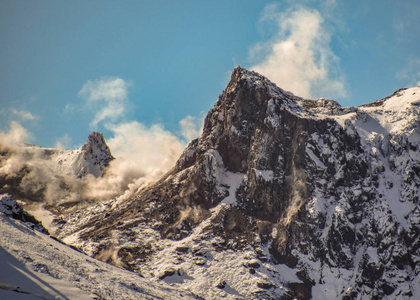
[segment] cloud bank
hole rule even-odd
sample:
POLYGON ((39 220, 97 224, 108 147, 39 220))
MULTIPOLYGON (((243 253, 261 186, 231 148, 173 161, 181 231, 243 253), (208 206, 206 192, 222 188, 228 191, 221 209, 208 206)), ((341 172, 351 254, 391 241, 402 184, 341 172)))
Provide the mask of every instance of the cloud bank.
POLYGON ((340 74, 338 66, 339 59, 332 51, 330 47, 331 34, 324 25, 324 20, 319 11, 300 6, 280 11, 278 5, 272 4, 266 6, 260 21, 264 28, 274 28, 274 32, 271 33, 272 37, 265 42, 261 42, 253 46, 250 51, 250 60, 256 62, 250 68, 266 76, 282 88, 290 91, 299 96, 307 98, 317 98, 321 97, 334 98, 347 97, 343 76, 340 74))

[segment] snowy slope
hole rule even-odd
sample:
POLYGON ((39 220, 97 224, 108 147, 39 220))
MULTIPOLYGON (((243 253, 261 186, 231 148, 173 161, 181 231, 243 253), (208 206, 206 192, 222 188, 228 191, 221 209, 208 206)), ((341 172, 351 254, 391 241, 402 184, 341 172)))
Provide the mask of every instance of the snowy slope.
POLYGON ((162 283, 157 284, 148 281, 131 272, 117 268, 91 258, 35 230, 26 223, 7 217, 4 213, 0 213, 0 277, 0 299, 7 299, 182 299, 198 299, 189 293, 172 288, 162 283))

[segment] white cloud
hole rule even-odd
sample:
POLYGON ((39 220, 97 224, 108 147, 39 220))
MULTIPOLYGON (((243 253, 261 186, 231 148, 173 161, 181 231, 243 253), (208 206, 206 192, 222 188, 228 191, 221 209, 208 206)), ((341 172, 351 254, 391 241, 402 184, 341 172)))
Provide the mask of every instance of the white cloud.
POLYGON ((108 128, 113 132, 113 136, 107 142, 112 151, 113 155, 117 158, 126 161, 130 161, 131 168, 141 169, 140 175, 154 172, 157 169, 164 169, 165 172, 174 165, 175 161, 179 156, 183 150, 184 146, 174 135, 164 129, 162 125, 156 124, 148 127, 141 123, 134 121, 117 125, 108 128))
POLYGON ((55 146, 55 148, 63 150, 68 149, 69 149, 73 148, 72 143, 72 138, 67 134, 66 134, 61 137, 57 139, 55 146))
POLYGON ((66 105, 63 110, 63 112, 68 113, 73 112, 75 109, 74 105, 73 105, 69 103, 67 104, 66 105))
POLYGON ((38 120, 39 118, 39 116, 33 114, 27 111, 21 110, 17 110, 13 108, 10 109, 11 112, 22 120, 25 121, 31 121, 38 120))
POLYGON ((181 136, 188 142, 195 138, 200 137, 198 136, 202 133, 204 117, 199 118, 188 115, 188 116, 183 119, 179 122, 181 136))
POLYGON ((90 125, 95 128, 101 121, 110 122, 116 122, 122 117, 123 117, 126 111, 126 105, 128 94, 128 84, 122 78, 111 78, 107 79, 97 80, 93 81, 89 80, 82 88, 79 93, 79 96, 84 98, 88 104, 94 105, 97 111, 90 125))
POLYGON ((331 38, 331 34, 323 25, 324 19, 316 9, 308 9, 300 6, 279 12, 277 4, 269 4, 264 10, 260 21, 274 27, 275 31, 272 37, 268 41, 256 44, 251 48, 250 59, 256 63, 250 68, 263 74, 282 88, 291 91, 299 96, 310 98, 328 97, 329 98, 346 97, 346 91, 343 78, 340 74, 338 67, 339 58, 333 53, 329 45, 331 38))
POLYGON ((8 132, 4 132, 4 131, 0 132, 0 144, 3 145, 12 146, 16 146, 21 144, 25 142, 29 138, 29 134, 27 130, 21 125, 17 122, 13 120, 10 124, 10 128, 8 132))
POLYGON ((101 199, 119 196, 123 199, 135 192, 140 188, 158 179, 170 169, 174 166, 176 161, 183 151, 185 145, 169 132, 163 129, 163 126, 156 124, 150 127, 135 121, 109 126, 110 130, 114 136, 106 141, 109 146, 113 155, 117 159, 111 161, 106 173, 103 177, 90 179, 88 183, 89 188, 85 189, 85 197, 101 199))

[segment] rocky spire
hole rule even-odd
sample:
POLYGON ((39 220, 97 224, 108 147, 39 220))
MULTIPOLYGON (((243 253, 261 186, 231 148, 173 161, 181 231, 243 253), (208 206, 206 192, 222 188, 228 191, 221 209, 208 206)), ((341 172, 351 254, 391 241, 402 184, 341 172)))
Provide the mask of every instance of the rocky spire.
POLYGON ((98 132, 92 132, 88 137, 86 143, 82 146, 80 154, 78 158, 75 163, 75 172, 79 177, 83 176, 88 173, 93 175, 97 177, 102 175, 105 169, 108 165, 110 161, 114 159, 108 146, 105 141, 103 134, 98 132))

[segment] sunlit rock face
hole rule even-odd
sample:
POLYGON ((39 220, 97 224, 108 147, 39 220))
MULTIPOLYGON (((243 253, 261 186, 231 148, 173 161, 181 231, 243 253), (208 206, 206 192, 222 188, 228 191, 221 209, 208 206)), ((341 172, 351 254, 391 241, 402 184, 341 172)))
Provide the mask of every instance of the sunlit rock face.
POLYGON ((81 177, 87 174, 91 174, 97 177, 102 176, 104 173, 106 168, 113 159, 114 159, 108 146, 105 141, 103 134, 98 132, 92 132, 89 136, 85 144, 81 147, 79 156, 73 168, 77 176, 81 177))
POLYGON ((82 248, 91 255, 154 279, 181 286, 206 299, 295 299, 395 299, 420 296, 420 215, 419 198, 420 176, 420 146, 419 117, 420 87, 400 90, 386 98, 365 106, 345 108, 330 99, 306 100, 280 89, 260 74, 237 67, 233 72, 230 82, 206 117, 202 135, 188 145, 173 169, 157 182, 142 189, 126 201, 111 200, 66 217, 59 236, 82 248))

